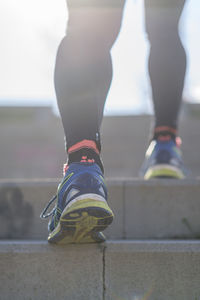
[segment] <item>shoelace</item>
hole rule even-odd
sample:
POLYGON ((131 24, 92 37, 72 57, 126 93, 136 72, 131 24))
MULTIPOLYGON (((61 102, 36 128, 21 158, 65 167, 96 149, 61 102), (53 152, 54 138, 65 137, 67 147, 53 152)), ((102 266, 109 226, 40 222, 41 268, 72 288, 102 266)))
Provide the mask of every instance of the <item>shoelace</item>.
POLYGON ((46 214, 46 212, 47 212, 49 208, 52 204, 57 198, 57 195, 55 195, 48 203, 40 215, 40 218, 43 219, 44 219, 48 218, 53 215, 56 209, 56 205, 49 213, 46 214))

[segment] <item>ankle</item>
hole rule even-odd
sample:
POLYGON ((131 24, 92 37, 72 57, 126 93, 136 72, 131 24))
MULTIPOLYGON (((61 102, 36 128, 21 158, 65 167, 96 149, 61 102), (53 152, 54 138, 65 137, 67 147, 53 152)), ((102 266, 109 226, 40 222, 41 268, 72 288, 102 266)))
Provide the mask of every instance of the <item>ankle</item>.
POLYGON ((100 155, 100 151, 97 147, 96 143, 94 141, 90 140, 84 140, 82 141, 77 143, 73 145, 69 148, 67 152, 68 154, 68 165, 72 163, 78 162, 87 163, 96 163, 101 169, 104 174, 104 170, 102 161, 100 155))
POLYGON ((177 136, 178 133, 176 128, 171 127, 167 126, 157 126, 159 127, 155 127, 153 134, 153 140, 167 141, 172 140, 176 142, 177 136))

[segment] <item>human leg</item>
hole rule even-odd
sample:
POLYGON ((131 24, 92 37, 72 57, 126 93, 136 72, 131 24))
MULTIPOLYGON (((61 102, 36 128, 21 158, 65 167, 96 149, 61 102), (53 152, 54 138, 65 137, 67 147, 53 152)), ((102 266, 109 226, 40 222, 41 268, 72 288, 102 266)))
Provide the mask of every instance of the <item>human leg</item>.
POLYGON ((177 125, 178 116, 182 99, 182 94, 183 90, 186 66, 186 55, 180 39, 178 28, 180 17, 186 0, 145 0, 145 10, 146 30, 150 44, 149 67, 149 74, 151 83, 153 100, 155 115, 155 127, 166 126, 176 129, 177 125))
POLYGON ((157 177, 169 177, 184 178, 183 166, 177 137, 178 117, 182 99, 186 66, 186 55, 180 39, 178 30, 179 20, 186 0, 145 0, 145 13, 146 29, 150 44, 149 67, 149 71, 155 115, 155 122, 152 137, 154 140, 147 152, 143 173, 146 178, 157 177))
POLYGON ((101 145, 99 132, 103 114, 103 109, 107 93, 110 85, 112 74, 112 67, 110 54, 110 50, 116 38, 120 28, 124 0, 89 0, 84 2, 83 6, 79 6, 77 0, 68 0, 69 16, 69 21, 67 34, 62 41, 59 47, 57 55, 55 71, 55 85, 57 98, 67 143, 68 161, 64 171, 64 178, 58 188, 57 195, 52 199, 52 203, 57 199, 56 205, 53 211, 48 215, 46 212, 49 206, 42 212, 42 217, 52 216, 49 226, 49 234, 48 241, 55 243, 71 243, 100 242, 104 241, 104 237, 101 232, 112 222, 113 214, 107 203, 107 191, 103 176, 103 167, 100 158, 101 145))
POLYGON ((105 101, 112 77, 112 66, 110 50, 120 30, 123 7, 124 0, 108 0, 106 4, 101 0, 93 0, 87 1, 82 7, 77 4, 78 1, 68 0, 69 19, 67 33, 59 47, 57 55, 55 71, 55 85, 58 103, 65 133, 68 149, 76 143, 84 139, 95 141, 100 149, 99 131, 103 115, 103 110, 105 101), (98 4, 102 1, 104 3, 98 4))

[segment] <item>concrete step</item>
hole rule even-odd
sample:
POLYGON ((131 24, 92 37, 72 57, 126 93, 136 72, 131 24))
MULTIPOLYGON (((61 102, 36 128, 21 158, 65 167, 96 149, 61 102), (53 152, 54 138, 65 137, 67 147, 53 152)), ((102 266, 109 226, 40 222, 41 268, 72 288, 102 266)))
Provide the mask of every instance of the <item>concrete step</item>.
MULTIPOLYGON (((188 180, 156 180, 148 181, 133 179, 107 179, 109 194, 109 202, 115 214, 115 218, 112 224, 105 232, 108 239, 198 239, 200 236, 200 219, 199 215, 200 209, 200 202, 199 198, 200 192, 200 179, 188 180)), ((40 220, 39 216, 42 210, 51 197, 55 194, 59 180, 39 180, 7 182, 6 180, 1 180, 0 185, 0 239, 46 239, 47 235, 47 222, 40 220)))
POLYGON ((103 290, 103 250, 96 245, 69 246, 63 247, 49 245, 45 242, 0 242, 0 299, 5 300, 9 300, 13 299, 18 300, 42 300, 46 299, 51 300, 84 300, 102 300, 103 290))
POLYGON ((108 242, 105 254, 105 300, 119 299, 134 300, 142 300, 146 299, 151 300, 200 300, 200 242, 194 241, 148 241, 144 242, 138 241, 108 242))
MULTIPOLYGON (((104 118, 102 126, 102 156, 105 167, 105 173, 107 177, 122 177, 126 176, 131 177, 137 177, 140 168, 143 162, 145 153, 148 146, 151 129, 154 123, 152 117, 148 116, 115 116, 104 118)), ((183 153, 183 157, 185 165, 191 173, 190 176, 193 177, 199 176, 200 168, 200 162, 198 149, 200 149, 200 141, 199 137, 200 127, 200 117, 199 108, 186 107, 185 109, 190 109, 190 117, 182 116, 179 123, 179 133, 183 142, 181 148, 183 153)))
MULTIPOLYGON (((63 130, 61 120, 52 114, 51 108, 34 107, 36 108, 12 108, 1 107, 0 116, 1 165, 0 178, 34 178, 39 176, 43 178, 49 177, 54 178, 61 176, 62 166, 66 161, 66 154, 64 150, 63 130)), ((150 129, 154 123, 152 117, 145 115, 139 115, 137 116, 107 116, 103 119, 102 128, 102 156, 107 177, 136 177, 143 161, 150 137, 150 129)), ((200 146, 200 140, 199 136, 200 128, 200 108, 189 105, 182 110, 189 112, 180 117, 179 128, 179 133, 183 141, 182 148, 184 161, 186 166, 192 172, 191 176, 199 176, 200 166, 199 152, 200 146)))
POLYGON ((70 300, 114 300, 118 299, 135 300, 200 300, 200 241, 141 241, 110 241, 101 245, 80 245, 56 246, 49 245, 45 242, 31 241, 8 241, 0 242, 0 299, 7 300, 13 299, 20 300, 41 300, 45 299, 70 300))

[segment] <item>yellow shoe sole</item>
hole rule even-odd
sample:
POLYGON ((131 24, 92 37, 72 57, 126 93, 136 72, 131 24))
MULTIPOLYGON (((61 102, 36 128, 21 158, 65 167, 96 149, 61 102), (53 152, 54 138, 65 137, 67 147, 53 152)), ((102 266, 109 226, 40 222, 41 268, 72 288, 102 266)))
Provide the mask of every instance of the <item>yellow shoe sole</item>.
POLYGON ((61 216, 58 224, 54 230, 49 234, 48 239, 50 243, 62 244, 81 243, 94 243, 101 242, 105 241, 105 238, 101 231, 105 230, 108 225, 112 223, 114 215, 112 211, 107 204, 106 200, 100 201, 95 193, 94 196, 89 198, 81 196, 81 199, 74 201, 64 209, 61 216))
POLYGON ((154 178, 169 178, 180 179, 184 179, 185 177, 185 176, 181 170, 173 166, 162 164, 154 166, 150 168, 149 168, 144 177, 144 179, 148 180, 154 178))

